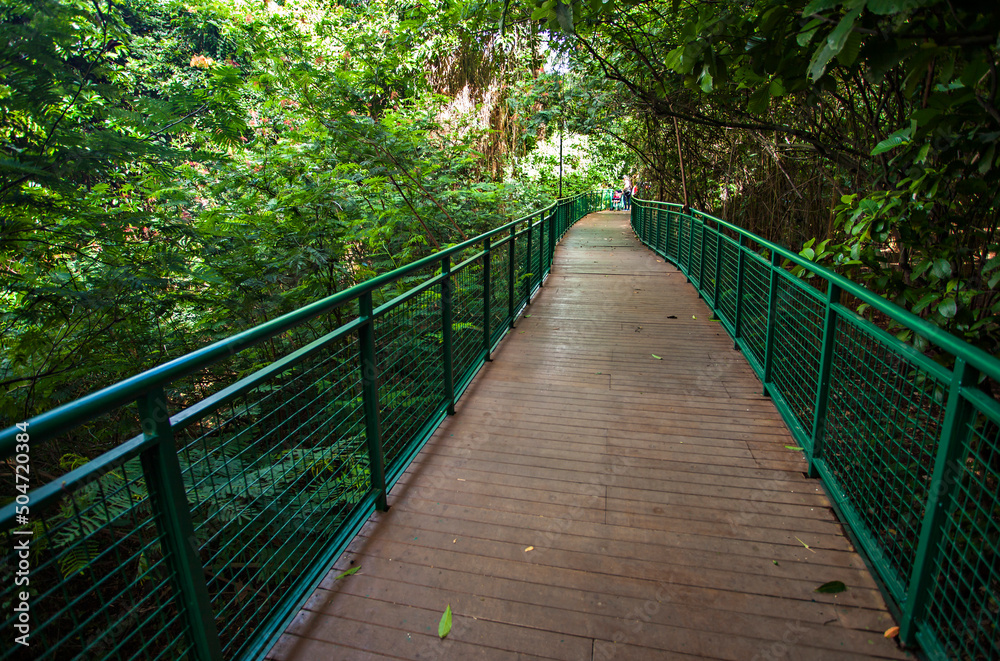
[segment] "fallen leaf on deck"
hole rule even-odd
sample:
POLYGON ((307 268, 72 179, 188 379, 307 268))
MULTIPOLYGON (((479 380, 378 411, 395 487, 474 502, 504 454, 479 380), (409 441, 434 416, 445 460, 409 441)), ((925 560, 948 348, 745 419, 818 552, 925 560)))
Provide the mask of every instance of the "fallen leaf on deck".
POLYGON ((847 590, 847 586, 841 581, 832 581, 822 585, 814 590, 815 592, 827 594, 836 594, 847 590))
POLYGON ((439 623, 439 630, 438 628, 439 637, 443 639, 448 635, 452 627, 452 611, 449 603, 439 623))
POLYGON ((534 548, 533 546, 529 546, 525 548, 525 552, 529 552, 533 550, 534 548))
POLYGON ((806 549, 811 551, 811 552, 815 553, 815 551, 809 547, 810 546, 796 536, 795 539, 801 543, 806 549))
POLYGON ((651 354, 653 358, 654 358, 658 360, 662 360, 663 359, 659 356, 655 354, 651 354))
POLYGON ((362 566, 356 566, 344 572, 337 576, 336 576, 334 580, 338 580, 345 577, 352 575, 360 570, 362 566))
POLYGON ((886 630, 884 634, 885 638, 889 639, 897 637, 899 635, 900 627, 895 626, 886 630))
POLYGON ((804 448, 800 446, 796 446, 786 445, 785 448, 790 450, 797 451, 802 451, 804 448))

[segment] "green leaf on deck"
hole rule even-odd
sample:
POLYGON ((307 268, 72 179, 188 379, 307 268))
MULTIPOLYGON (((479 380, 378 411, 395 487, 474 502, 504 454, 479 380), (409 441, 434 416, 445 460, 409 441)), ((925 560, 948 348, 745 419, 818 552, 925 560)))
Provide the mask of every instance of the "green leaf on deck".
POLYGON ((450 633, 452 626, 452 611, 449 604, 441 618, 438 631, 439 637, 443 639, 450 633))
POLYGON ((805 448, 798 446, 786 445, 785 448, 790 450, 797 451, 801 451, 805 448))
POLYGON ((832 581, 822 585, 814 590, 816 593, 834 594, 846 591, 847 589, 846 585, 840 581, 832 581))
POLYGON ((354 574, 360 570, 361 566, 359 565, 348 570, 335 577, 334 581, 340 579, 354 574))
POLYGON ((655 354, 651 354, 653 358, 657 359, 658 360, 662 360, 662 357, 655 354))

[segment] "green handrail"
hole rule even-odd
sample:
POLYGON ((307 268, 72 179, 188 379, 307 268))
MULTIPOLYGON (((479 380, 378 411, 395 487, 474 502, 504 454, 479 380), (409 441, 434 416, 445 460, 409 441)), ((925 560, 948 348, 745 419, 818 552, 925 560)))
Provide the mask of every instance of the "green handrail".
MULTIPOLYGON (((31 475, 14 501, 0 508, 0 534, 6 544, 2 601, 9 604, 3 629, 13 638, 25 629, 33 658, 252 659, 264 655, 373 511, 387 508, 386 495, 477 373, 550 271, 555 243, 578 218, 609 206, 609 193, 600 191, 559 200, 556 204, 43 414, 0 432, 0 451, 5 459, 31 470, 30 454, 95 420, 133 421, 135 437, 53 480, 31 475), (211 366, 227 367, 264 341, 290 347, 275 360, 199 399, 191 377, 211 366), (407 278, 404 292, 376 306, 388 287, 407 278), (315 323, 334 312, 341 315, 334 327, 315 323), (184 401, 184 409, 170 414, 170 399, 184 401)), ((24 653, 19 644, 6 644, 0 653, 3 660, 24 653)))
POLYGON ((673 204, 633 199, 631 225, 642 242, 674 264, 689 278, 751 365, 806 456, 811 473, 823 480, 836 510, 873 569, 900 623, 903 643, 919 645, 929 658, 1000 659, 1000 405, 987 388, 1000 377, 1000 361, 840 275, 726 221, 673 204), (844 301, 850 298, 869 305, 880 317, 890 319, 927 339, 939 360, 933 360, 856 313, 844 301), (796 265, 812 276, 804 279, 790 273, 796 265))

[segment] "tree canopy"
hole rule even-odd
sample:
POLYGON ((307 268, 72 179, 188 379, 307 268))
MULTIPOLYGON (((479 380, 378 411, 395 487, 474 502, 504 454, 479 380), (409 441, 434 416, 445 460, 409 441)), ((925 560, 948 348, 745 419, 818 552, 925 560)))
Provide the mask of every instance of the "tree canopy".
POLYGON ((997 248, 998 187, 997 10, 989 4, 919 0, 705 1, 473 2, 274 2, 24 0, 3 3, 0 54, 0 249, 4 274, 0 287, 0 417, 10 423, 415 259, 552 200, 558 191, 558 140, 564 143, 564 195, 620 180, 639 171, 645 196, 686 203, 726 218, 845 273, 994 354, 1000 351, 1000 252, 997 248))

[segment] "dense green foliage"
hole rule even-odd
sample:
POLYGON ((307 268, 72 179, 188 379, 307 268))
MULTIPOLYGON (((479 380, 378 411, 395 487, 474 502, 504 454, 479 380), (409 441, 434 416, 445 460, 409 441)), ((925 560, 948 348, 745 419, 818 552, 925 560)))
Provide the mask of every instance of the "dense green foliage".
MULTIPOLYGON (((0 285, 0 423, 4 426, 386 271, 551 201, 558 189, 556 169, 518 167, 540 142, 556 134, 550 78, 541 74, 540 34, 534 25, 520 25, 498 35, 489 16, 477 18, 476 7, 458 3, 439 8, 384 2, 332 5, 314 2, 260 5, 133 0, 106 5, 71 0, 4 2, 0 46, 0 251, 4 276, 0 285)), ((593 186, 595 174, 566 174, 566 194, 593 186)))
POLYGON ((997 238, 997 12, 986 5, 874 0, 718 3, 698 2, 451 3, 401 5, 395 2, 266 4, 131 1, 105 6, 79 1, 33 0, 4 3, 0 50, 0 249, 5 276, 0 287, 0 418, 12 422, 354 284, 550 201, 559 191, 559 140, 564 138, 564 194, 618 181, 640 170, 645 194, 713 211, 840 270, 993 353, 1000 349, 997 238))
POLYGON ((929 0, 804 0, 719 3, 698 1, 589 3, 549 1, 522 10, 567 33, 565 43, 577 66, 611 82, 607 87, 631 117, 632 141, 643 154, 644 172, 661 199, 684 200, 678 158, 685 160, 690 205, 717 212, 767 237, 790 243, 812 259, 834 266, 917 313, 994 353, 1000 350, 1000 300, 996 288, 1000 280, 997 234, 1000 118, 997 71, 1000 12, 994 4, 929 0))

